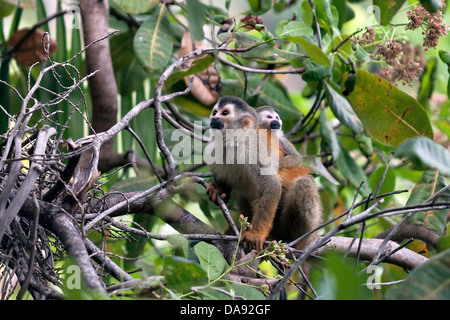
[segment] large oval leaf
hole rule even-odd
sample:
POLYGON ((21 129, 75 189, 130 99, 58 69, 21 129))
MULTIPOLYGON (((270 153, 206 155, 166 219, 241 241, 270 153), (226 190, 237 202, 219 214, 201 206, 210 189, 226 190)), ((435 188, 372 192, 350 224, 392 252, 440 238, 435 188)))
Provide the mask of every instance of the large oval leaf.
POLYGON ((172 289, 178 290, 182 292, 188 292, 192 286, 204 285, 207 281, 207 275, 203 268, 198 264, 183 258, 179 257, 173 257, 167 256, 163 258, 164 263, 163 270, 167 286, 172 289))
POLYGON ((325 87, 330 108, 338 120, 354 132, 358 134, 363 134, 363 127, 361 122, 355 113, 348 101, 331 87, 330 85, 326 84, 326 87, 325 87))
POLYGON ((420 0, 421 5, 428 11, 431 13, 435 13, 442 10, 443 8, 443 2, 440 0, 420 0))
POLYGON ((450 151, 426 137, 415 137, 404 142, 397 148, 396 155, 399 157, 407 157, 414 165, 420 169, 427 168, 431 168, 439 170, 443 174, 450 177, 450 151))
POLYGON ((283 27, 282 32, 279 36, 279 37, 287 39, 288 41, 292 41, 294 42, 299 38, 305 35, 312 35, 313 33, 313 29, 308 25, 303 22, 295 20, 296 21, 290 21, 286 24, 283 27))
POLYGON ((144 13, 149 11, 155 7, 159 2, 158 0, 135 0, 131 1, 127 0, 113 0, 113 4, 118 7, 119 10, 125 12, 129 14, 135 14, 144 13))
POLYGON ((387 25, 395 15, 397 12, 401 7, 405 1, 406 0, 395 0, 391 1, 381 0, 373 0, 373 10, 376 18, 378 22, 382 25, 387 25))
POLYGON ((173 40, 168 19, 165 15, 166 10, 165 6, 161 6, 160 10, 156 10, 147 20, 146 19, 136 33, 134 39, 133 46, 140 63, 152 70, 162 69, 169 62, 173 48, 173 40))
POLYGON ((363 125, 367 133, 374 139, 385 145, 396 147, 409 138, 417 136, 425 136, 433 138, 433 133, 427 113, 423 107, 413 98, 386 80, 376 75, 358 68, 356 85, 353 91, 347 98, 363 125))
POLYGON ((198 258, 200 263, 204 270, 206 270, 208 277, 211 281, 217 279, 224 272, 226 267, 227 267, 227 263, 219 249, 212 245, 205 242, 200 242, 194 246, 194 251, 198 258))
POLYGON ((341 142, 339 141, 340 152, 339 156, 336 160, 336 164, 342 173, 344 177, 348 179, 350 183, 357 189, 361 184, 360 192, 364 197, 368 197, 371 191, 368 181, 367 176, 363 169, 357 164, 355 160, 347 150, 347 149, 343 147, 341 142), (361 185, 362 181, 364 183, 361 185))
POLYGON ((186 0, 186 10, 187 18, 189 25, 190 31, 193 37, 196 41, 200 41, 204 39, 203 25, 205 16, 205 9, 202 3, 198 0, 186 0))
POLYGON ((291 37, 288 39, 294 43, 301 45, 302 47, 311 58, 312 59, 316 62, 322 65, 328 66, 332 66, 328 58, 325 54, 319 47, 302 37, 291 37))
POLYGON ((450 248, 430 258, 428 262, 426 262, 413 270, 406 278, 404 282, 399 286, 388 291, 386 295, 387 299, 416 300, 434 300, 439 299, 446 300, 450 300, 450 248))

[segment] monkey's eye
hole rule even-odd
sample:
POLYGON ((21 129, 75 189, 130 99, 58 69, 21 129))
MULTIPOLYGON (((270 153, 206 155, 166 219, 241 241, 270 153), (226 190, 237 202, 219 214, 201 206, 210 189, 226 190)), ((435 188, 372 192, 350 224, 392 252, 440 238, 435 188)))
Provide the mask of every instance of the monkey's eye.
POLYGON ((213 115, 214 117, 217 113, 217 111, 213 111, 213 115))
POLYGON ((266 117, 269 119, 272 119, 272 116, 270 115, 266 117))
POLYGON ((226 116, 227 114, 228 116, 229 112, 225 110, 225 111, 222 112, 222 115, 226 116))

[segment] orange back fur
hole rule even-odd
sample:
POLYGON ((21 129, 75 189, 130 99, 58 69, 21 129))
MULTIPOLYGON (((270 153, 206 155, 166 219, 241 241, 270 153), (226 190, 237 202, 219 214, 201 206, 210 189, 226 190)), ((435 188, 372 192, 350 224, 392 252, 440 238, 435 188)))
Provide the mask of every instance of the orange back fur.
MULTIPOLYGON (((301 166, 296 167, 283 167, 278 170, 278 174, 282 187, 286 187, 289 188, 292 183, 296 178, 305 176, 309 176, 310 170, 301 166)), ((270 148, 272 148, 272 140, 277 138, 272 138, 271 134, 271 130, 258 126, 258 130, 264 129, 267 130, 268 146, 270 148)), ((286 155, 282 147, 281 143, 278 143, 279 149, 278 151, 280 159, 286 155)))

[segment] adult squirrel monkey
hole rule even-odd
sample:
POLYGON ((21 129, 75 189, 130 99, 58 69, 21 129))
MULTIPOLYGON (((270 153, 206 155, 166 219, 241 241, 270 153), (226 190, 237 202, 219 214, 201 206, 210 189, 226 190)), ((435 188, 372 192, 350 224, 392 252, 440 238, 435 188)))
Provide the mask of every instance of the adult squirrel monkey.
POLYGON ((238 205, 239 212, 249 217, 252 228, 244 232, 243 239, 248 249, 262 250, 263 244, 272 229, 274 219, 280 199, 282 190, 280 181, 277 173, 279 165, 278 156, 278 150, 263 150, 268 154, 276 155, 277 161, 270 161, 264 164, 258 156, 260 150, 255 149, 255 144, 264 149, 268 146, 276 146, 266 140, 267 136, 259 134, 257 129, 258 121, 258 115, 254 108, 250 107, 244 100, 231 96, 223 96, 215 105, 210 116, 210 126, 214 135, 205 150, 214 150, 215 161, 209 164, 214 181, 207 186, 206 191, 210 199, 215 203, 218 196, 226 200, 231 191, 238 205), (274 169, 270 171, 263 172, 263 169, 274 169))
MULTIPOLYGON (((296 239, 319 226, 322 218, 322 207, 319 194, 312 177, 309 173, 308 169, 301 166, 301 156, 289 140, 284 135, 282 129, 282 122, 279 116, 272 107, 268 106, 257 108, 258 118, 258 130, 267 130, 274 137, 279 140, 279 145, 280 167, 278 172, 279 178, 282 188, 282 194, 279 205, 279 209, 275 220, 273 229, 271 233, 271 238, 290 242, 296 239)), ((317 236, 313 233, 296 244, 295 247, 299 249, 307 247, 317 236)))

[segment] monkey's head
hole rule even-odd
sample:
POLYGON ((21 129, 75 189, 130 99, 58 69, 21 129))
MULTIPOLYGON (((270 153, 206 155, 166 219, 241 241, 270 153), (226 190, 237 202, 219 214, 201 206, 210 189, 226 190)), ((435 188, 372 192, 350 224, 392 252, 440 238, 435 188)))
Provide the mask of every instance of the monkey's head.
POLYGON ((219 100, 213 108, 210 117, 210 127, 213 129, 217 129, 223 131, 227 129, 242 129, 245 131, 248 129, 256 129, 257 125, 257 119, 258 117, 256 111, 243 100, 233 96, 223 96, 219 100))
POLYGON ((258 125, 260 128, 277 130, 281 130, 282 126, 282 121, 279 116, 278 114, 272 107, 268 106, 264 106, 256 109, 258 116, 258 125))

